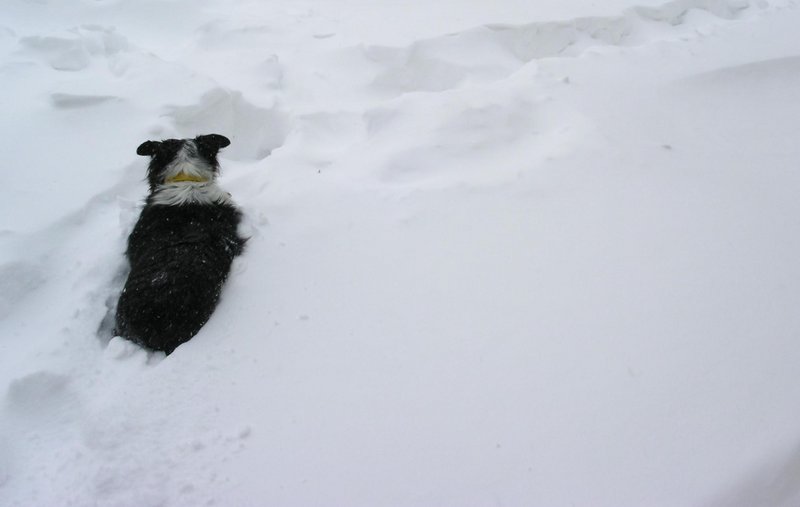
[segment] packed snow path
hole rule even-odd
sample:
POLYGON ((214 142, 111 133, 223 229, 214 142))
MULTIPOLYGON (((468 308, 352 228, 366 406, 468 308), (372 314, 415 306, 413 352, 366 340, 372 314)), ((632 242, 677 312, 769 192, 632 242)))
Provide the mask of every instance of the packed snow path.
POLYGON ((3 194, 0 207, 0 506, 539 506, 792 507, 800 504, 800 198, 800 96, 800 7, 792 0, 760 0, 419 2, 173 0, 64 2, 9 0, 0 5, 0 58, 3 194), (139 142, 215 132, 229 136, 233 144, 223 153, 221 182, 247 213, 248 250, 236 263, 217 312, 199 335, 166 358, 104 335, 101 324, 119 289, 125 240, 145 193, 145 161, 134 154, 139 142))

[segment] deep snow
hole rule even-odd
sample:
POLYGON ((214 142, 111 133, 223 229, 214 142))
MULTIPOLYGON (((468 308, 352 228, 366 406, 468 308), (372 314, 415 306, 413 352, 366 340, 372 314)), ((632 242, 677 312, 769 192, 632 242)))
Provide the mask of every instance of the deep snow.
POLYGON ((799 170, 800 6, 790 0, 568 0, 474 2, 153 0, 51 1, 8 0, 0 6, 0 60, 3 193, 0 221, 0 506, 332 506, 800 506, 800 235, 799 170), (232 138, 221 159, 223 184, 247 213, 248 251, 236 262, 219 308, 200 334, 166 358, 97 332, 119 285, 125 239, 145 194, 145 164, 134 152, 141 141, 215 132, 232 138))

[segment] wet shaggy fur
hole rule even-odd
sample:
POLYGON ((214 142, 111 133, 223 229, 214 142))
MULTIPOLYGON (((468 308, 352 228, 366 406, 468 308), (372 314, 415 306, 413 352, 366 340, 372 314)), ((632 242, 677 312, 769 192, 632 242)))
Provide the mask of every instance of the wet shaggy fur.
POLYGON ((213 134, 184 140, 148 141, 140 146, 136 153, 152 157, 147 173, 151 191, 129 239, 126 255, 130 265, 130 271, 117 306, 115 333, 149 349, 171 353, 176 347, 192 338, 208 320, 216 307, 233 259, 242 252, 245 240, 236 233, 242 215, 228 195, 217 186, 215 179, 219 171, 216 155, 219 150, 229 144, 228 138, 213 134), (191 181, 179 180, 191 176, 191 181))

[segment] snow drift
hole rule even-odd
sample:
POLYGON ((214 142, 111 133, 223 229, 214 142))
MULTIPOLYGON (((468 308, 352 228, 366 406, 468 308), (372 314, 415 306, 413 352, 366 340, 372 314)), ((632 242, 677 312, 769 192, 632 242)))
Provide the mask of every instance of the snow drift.
POLYGON ((0 75, 4 86, 2 139, 4 190, 0 220, 0 504, 100 506, 291 505, 793 506, 800 502, 800 388, 795 375, 800 358, 800 218, 797 128, 800 70, 798 5, 788 0, 563 1, 437 2, 78 1, 59 2, 11 0, 0 7, 0 75), (119 289, 124 243, 145 193, 144 164, 134 150, 145 139, 192 136, 213 131, 233 140, 221 161, 223 183, 247 214, 248 250, 235 264, 217 313, 196 337, 165 359, 98 331, 119 289))

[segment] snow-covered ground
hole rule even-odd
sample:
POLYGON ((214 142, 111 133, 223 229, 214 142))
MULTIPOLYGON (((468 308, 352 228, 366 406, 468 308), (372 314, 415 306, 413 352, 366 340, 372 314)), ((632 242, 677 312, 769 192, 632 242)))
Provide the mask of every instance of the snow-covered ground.
POLYGON ((487 1, 355 0, 4 0, 0 6, 0 147, 3 183, 0 204, 0 506, 609 506, 797 507, 800 499, 800 5, 791 0, 507 0, 487 1), (141 141, 216 132, 232 138, 222 156, 222 183, 247 213, 248 248, 235 265, 219 308, 200 334, 166 358, 97 332, 119 288, 125 241, 145 192, 145 160, 134 153, 141 141))

